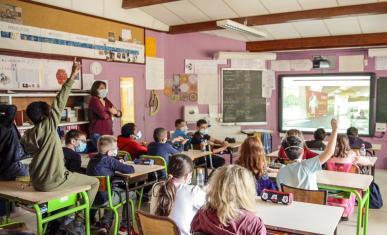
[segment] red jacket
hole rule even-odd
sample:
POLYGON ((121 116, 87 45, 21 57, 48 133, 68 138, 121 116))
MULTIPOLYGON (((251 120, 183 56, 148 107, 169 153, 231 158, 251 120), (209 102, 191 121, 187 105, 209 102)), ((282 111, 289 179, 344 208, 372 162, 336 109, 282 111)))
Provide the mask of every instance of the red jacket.
MULTIPOLYGON (((314 157, 318 155, 318 153, 316 153, 306 148, 304 148, 304 152, 303 159, 309 159, 314 157)), ((289 160, 285 153, 285 152, 282 146, 281 146, 279 150, 278 158, 282 160, 289 160)))
POLYGON ((258 216, 251 212, 247 211, 242 212, 238 219, 232 221, 226 226, 220 223, 215 210, 209 209, 208 210, 200 209, 194 217, 191 224, 191 232, 201 232, 206 234, 217 235, 266 235, 266 228, 262 220, 258 216))
POLYGON ((130 153, 131 156, 133 160, 137 158, 142 155, 147 153, 147 147, 143 146, 133 139, 129 137, 126 137, 120 136, 117 138, 117 142, 119 150, 125 151, 129 153, 130 153))
POLYGON ((89 128, 90 134, 94 134, 94 133, 102 135, 113 135, 113 127, 112 116, 110 112, 109 113, 109 108, 113 107, 112 103, 106 98, 104 99, 105 101, 105 105, 104 107, 98 97, 94 96, 91 96, 89 103, 89 114, 90 126, 89 128))

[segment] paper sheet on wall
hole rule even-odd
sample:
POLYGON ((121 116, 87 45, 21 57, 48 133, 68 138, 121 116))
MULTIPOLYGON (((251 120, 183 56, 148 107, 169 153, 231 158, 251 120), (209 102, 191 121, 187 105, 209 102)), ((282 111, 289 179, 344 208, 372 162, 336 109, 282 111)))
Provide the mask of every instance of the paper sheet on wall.
POLYGON ((14 65, 15 64, 9 63, 11 62, 0 61, 0 89, 12 89, 16 84, 16 69, 14 65))
POLYGON ((364 71, 364 56, 362 55, 355 55, 353 56, 339 56, 339 72, 360 72, 364 71))
POLYGON ((94 74, 83 74, 82 77, 82 89, 85 90, 90 90, 95 80, 95 78, 94 74))
POLYGON ((244 68, 254 70, 254 69, 259 70, 265 70, 266 68, 266 62, 265 60, 255 59, 231 59, 231 68, 244 68))
POLYGON ((262 71, 262 97, 269 98, 271 97, 272 91, 273 90, 275 89, 275 72, 271 70, 266 70, 268 71, 262 71))
POLYGON ((376 57, 375 60, 375 70, 387 70, 387 56, 382 56, 384 57, 376 57))
POLYGON ((218 65, 221 64, 227 64, 227 60, 194 60, 186 59, 185 62, 185 73, 188 74, 217 74, 218 72, 218 65))
POLYGON ((209 104, 209 117, 212 118, 217 118, 219 113, 218 112, 218 104, 209 104))
POLYGON ((145 74, 146 80, 146 89, 149 90, 163 90, 164 88, 164 59, 162 58, 146 57, 146 72, 145 70, 146 76, 145 74))
POLYGON ((303 60, 290 60, 290 64, 292 72, 293 71, 310 71, 313 67, 313 62, 309 59, 305 59, 303 60))
POLYGON ((207 74, 199 74, 198 77, 198 104, 218 104, 218 92, 219 90, 218 79, 217 75, 211 74, 213 75, 207 74))
POLYGON ((271 70, 276 71, 290 71, 291 69, 290 60, 274 60, 272 61, 271 62, 271 70))

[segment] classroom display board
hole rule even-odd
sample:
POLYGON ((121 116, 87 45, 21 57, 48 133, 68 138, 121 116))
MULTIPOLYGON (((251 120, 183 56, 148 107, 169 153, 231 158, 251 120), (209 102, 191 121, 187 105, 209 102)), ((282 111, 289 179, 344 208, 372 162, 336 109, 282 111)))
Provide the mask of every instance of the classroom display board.
POLYGON ((54 54, 92 58, 126 62, 143 63, 145 62, 144 53, 144 45, 132 43, 116 42, 111 42, 107 39, 88 36, 47 29, 8 23, 6 22, 0 22, 0 29, 1 33, 0 38, 0 48, 17 50, 35 52, 41 53, 54 54))
POLYGON ((262 124, 266 123, 266 98, 262 98, 262 71, 255 70, 222 69, 222 85, 223 123, 241 123, 262 124))
POLYGON ((387 77, 385 77, 377 79, 377 95, 376 114, 376 122, 381 123, 387 123, 387 77))
MULTIPOLYGON (((70 74, 72 67, 72 61, 65 61, 42 59, 36 59, 21 57, 8 56, 0 55, 0 90, 14 90, 43 91, 41 90, 53 91, 60 90, 62 86, 70 74)), ((74 82, 73 89, 81 89, 82 84, 80 75, 74 82)))

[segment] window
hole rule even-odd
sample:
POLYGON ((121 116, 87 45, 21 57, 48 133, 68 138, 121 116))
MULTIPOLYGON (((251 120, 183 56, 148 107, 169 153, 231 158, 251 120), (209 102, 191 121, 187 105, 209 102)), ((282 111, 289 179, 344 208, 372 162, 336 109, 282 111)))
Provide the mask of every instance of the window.
POLYGON ((133 77, 122 77, 120 78, 121 108, 122 114, 121 121, 121 125, 123 125, 129 122, 135 122, 134 109, 134 81, 133 77))

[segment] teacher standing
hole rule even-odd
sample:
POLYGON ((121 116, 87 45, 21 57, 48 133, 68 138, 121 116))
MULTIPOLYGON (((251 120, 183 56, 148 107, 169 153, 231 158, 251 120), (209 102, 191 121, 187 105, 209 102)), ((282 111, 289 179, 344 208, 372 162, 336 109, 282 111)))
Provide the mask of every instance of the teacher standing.
POLYGON ((113 122, 112 117, 122 117, 122 112, 115 108, 111 101, 107 98, 108 90, 105 81, 95 81, 91 88, 91 97, 89 103, 89 117, 90 125, 89 129, 91 138, 94 146, 96 149, 98 138, 102 135, 113 135, 113 122))

